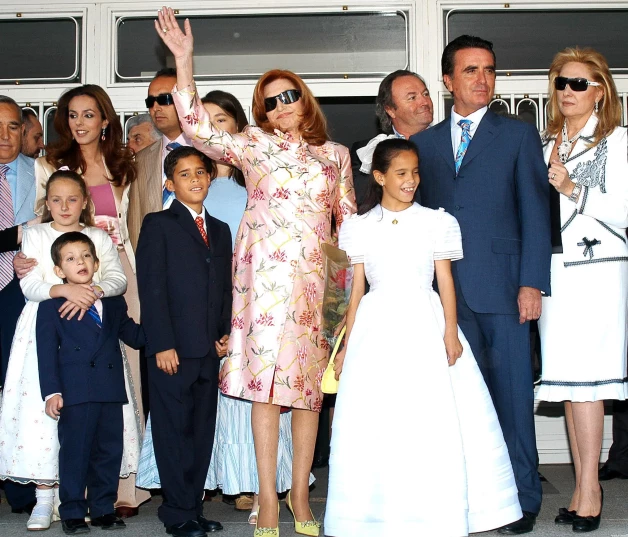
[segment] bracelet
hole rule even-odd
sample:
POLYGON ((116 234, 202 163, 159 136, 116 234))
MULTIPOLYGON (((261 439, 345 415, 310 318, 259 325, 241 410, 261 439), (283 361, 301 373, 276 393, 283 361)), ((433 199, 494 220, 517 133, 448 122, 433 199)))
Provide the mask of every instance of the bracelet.
POLYGON ((571 202, 577 203, 582 189, 582 185, 578 183, 577 182, 571 194, 568 198, 571 202))

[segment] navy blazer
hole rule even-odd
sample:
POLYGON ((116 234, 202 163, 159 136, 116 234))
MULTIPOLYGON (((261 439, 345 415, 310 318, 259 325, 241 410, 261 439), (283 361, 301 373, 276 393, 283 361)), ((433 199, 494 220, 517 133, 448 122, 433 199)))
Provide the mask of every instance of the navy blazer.
POLYGON ((58 310, 65 301, 65 298, 55 298, 41 302, 38 309, 36 331, 40 386, 42 398, 55 393, 61 393, 65 406, 91 402, 127 402, 124 377, 124 367, 119 340, 134 348, 144 347, 145 339, 142 327, 134 322, 127 314, 127 306, 123 297, 103 298, 102 328, 98 327, 92 317, 87 314, 79 321, 77 316, 69 320, 61 318, 58 310))
POLYGON ((231 330, 232 283, 231 272, 232 248, 231 235, 228 225, 205 212, 209 243, 207 248, 188 209, 176 199, 168 210, 147 214, 142 225, 136 255, 138 287, 142 313, 142 321, 146 334, 146 356, 174 348, 180 358, 200 358, 209 355, 217 359, 215 342, 231 330))
POLYGON ((451 135, 451 121, 449 117, 435 126, 411 137, 419 149, 421 182, 419 187, 422 205, 434 209, 443 208, 457 218, 461 229, 465 259, 457 262, 458 275, 464 298, 471 309, 477 313, 518 314, 517 296, 520 287, 529 286, 549 294, 551 248, 549 206, 549 184, 539 134, 533 126, 518 120, 502 117, 488 110, 479 124, 456 177, 451 135))

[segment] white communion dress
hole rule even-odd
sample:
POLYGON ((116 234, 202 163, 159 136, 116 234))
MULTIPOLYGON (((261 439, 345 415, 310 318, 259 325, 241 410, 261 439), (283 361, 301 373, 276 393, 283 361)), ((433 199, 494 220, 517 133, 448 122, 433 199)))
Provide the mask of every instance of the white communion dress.
POLYGON ((347 251, 353 264, 363 263, 371 290, 361 299, 346 353, 334 415, 325 532, 328 537, 355 537, 420 536, 459 537, 504 526, 522 517, 510 459, 491 398, 466 338, 458 331, 464 351, 454 366, 449 367, 443 338, 445 325, 442 303, 433 288, 434 260, 462 259, 461 231, 455 218, 445 212, 428 209, 415 204, 402 212, 390 212, 378 205, 365 215, 349 217, 340 230, 340 247, 347 251), (412 509, 399 509, 399 498, 412 498, 412 509))

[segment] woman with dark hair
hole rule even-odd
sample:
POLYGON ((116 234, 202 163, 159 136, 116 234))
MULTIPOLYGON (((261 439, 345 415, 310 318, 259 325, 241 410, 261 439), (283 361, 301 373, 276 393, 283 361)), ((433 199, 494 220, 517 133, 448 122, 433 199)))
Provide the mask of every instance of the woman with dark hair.
MULTIPOLYGON (((136 179, 136 170, 132 151, 123 145, 123 129, 119 118, 108 95, 100 86, 88 84, 71 89, 60 97, 54 119, 54 127, 59 139, 47 147, 47 155, 35 160, 35 171, 38 194, 36 198, 36 212, 41 213, 44 198, 45 186, 51 174, 58 169, 68 169, 81 175, 89 189, 96 226, 107 232, 117 247, 128 283, 125 296, 130 316, 139 321, 139 302, 135 272, 135 256, 128 236, 127 217, 130 184, 136 179)), ((127 477, 121 479, 116 507, 122 516, 133 516, 139 504, 151 498, 147 492, 135 488, 135 474, 137 470, 144 421, 140 389, 139 352, 120 344, 125 353, 126 379, 130 404, 124 406, 125 426, 125 450, 121 475, 127 477)))
POLYGON ((551 264, 551 296, 542 298, 542 314, 539 320, 542 354, 542 378, 536 398, 544 401, 565 402, 565 415, 576 480, 570 505, 559 510, 555 523, 570 525, 576 532, 589 532, 599 528, 603 503, 603 494, 598 479, 598 467, 603 438, 604 400, 625 400, 628 396, 628 382, 626 375, 628 300, 628 247, 626 243, 626 229, 628 225, 628 136, 626 128, 621 127, 621 103, 606 59, 594 49, 566 48, 555 56, 549 71, 548 125, 544 138, 550 193, 553 254, 551 264))
POLYGON ((189 21, 185 20, 185 34, 179 27, 171 8, 166 8, 158 14, 157 31, 174 55, 177 69, 177 85, 173 94, 183 129, 197 148, 212 158, 237 167, 243 172, 248 193, 248 203, 235 240, 232 329, 227 357, 221 371, 221 391, 225 394, 253 401, 252 422, 259 479, 259 513, 256 535, 278 535, 278 502, 276 485, 280 406, 291 407, 294 452, 291 490, 286 501, 295 518, 295 530, 302 534, 318 536, 320 529, 309 507, 309 478, 322 399, 320 381, 328 361, 329 344, 321 335, 323 282, 322 243, 332 241, 331 222, 333 214, 340 228, 346 216, 356 211, 348 149, 328 140, 325 118, 316 100, 302 79, 290 71, 274 70, 263 75, 255 87, 252 110, 257 127, 247 126, 241 134, 233 135, 212 125, 196 91, 192 73, 193 39, 189 21))
MULTIPOLYGON (((246 206, 247 198, 244 176, 241 170, 235 167, 217 162, 216 166, 217 170, 216 177, 211 179, 210 188, 204 204, 209 214, 227 223, 230 228, 234 245, 239 225, 246 206)), ((203 106, 208 112, 210 121, 218 128, 232 134, 240 133, 248 124, 248 120, 240 102, 232 94, 219 90, 215 90, 208 93, 202 100, 203 106)))
POLYGON ((380 141, 373 152, 372 175, 366 199, 358 214, 348 218, 340 231, 339 246, 347 251, 355 270, 347 316, 345 348, 335 357, 336 375, 340 377, 331 445, 329 487, 325 517, 325 535, 337 537, 385 537, 419 535, 458 537, 499 527, 522 517, 508 452, 492 401, 467 341, 458 326, 452 262, 463 258, 460 229, 455 218, 442 210, 431 210, 412 202, 419 184, 418 155, 414 143, 401 139, 380 141), (409 422, 407 412, 396 414, 371 395, 375 385, 394 394, 396 404, 414 414, 409 422), (413 497, 414 508, 403 513, 398 510, 398 497, 413 497), (382 380, 382 357, 387 356, 395 378, 382 380), (447 461, 446 465, 434 465, 434 459, 447 461), (433 289, 434 276, 438 283, 439 295, 433 289), (371 287, 365 296, 365 276, 371 287), (373 434, 373 422, 378 424, 377 434, 373 434), (437 400, 438 412, 432 409, 437 400))

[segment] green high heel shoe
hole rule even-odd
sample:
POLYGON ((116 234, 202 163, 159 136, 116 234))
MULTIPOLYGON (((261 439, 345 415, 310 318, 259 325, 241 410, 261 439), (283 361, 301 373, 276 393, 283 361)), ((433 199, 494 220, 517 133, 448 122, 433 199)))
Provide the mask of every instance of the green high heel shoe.
MULTIPOLYGON (((279 527, 272 528, 266 527, 258 528, 258 524, 260 508, 258 508, 258 517, 255 524, 254 537, 279 537, 279 527)), ((278 503, 278 518, 277 522, 279 525, 279 519, 280 507, 278 503)))
POLYGON ((286 504, 294 519, 294 527, 297 534, 305 535, 313 537, 317 537, 319 536, 321 524, 315 519, 313 514, 310 509, 311 519, 303 522, 297 521, 292 507, 290 495, 291 491, 287 494, 286 500, 286 504))

